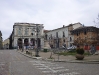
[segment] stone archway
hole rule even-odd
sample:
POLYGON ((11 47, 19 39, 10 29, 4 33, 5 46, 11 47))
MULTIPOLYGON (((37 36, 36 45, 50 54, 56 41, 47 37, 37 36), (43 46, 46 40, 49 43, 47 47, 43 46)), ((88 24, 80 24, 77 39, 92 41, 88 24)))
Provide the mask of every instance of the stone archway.
POLYGON ((24 46, 29 46, 29 42, 27 38, 25 38, 24 41, 24 46))
POLYGON ((23 48, 22 47, 22 39, 20 37, 17 41, 19 49, 23 48))
POLYGON ((29 41, 31 41, 31 46, 35 46, 35 39, 33 38, 29 41))

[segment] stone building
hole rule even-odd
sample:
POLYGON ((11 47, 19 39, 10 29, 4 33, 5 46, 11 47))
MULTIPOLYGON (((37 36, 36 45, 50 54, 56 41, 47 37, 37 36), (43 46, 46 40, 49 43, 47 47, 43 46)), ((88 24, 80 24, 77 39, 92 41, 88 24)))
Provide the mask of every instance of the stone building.
POLYGON ((99 45, 99 28, 98 28, 91 26, 82 26, 84 27, 80 27, 71 31, 71 34, 74 35, 74 43, 75 45, 79 45, 81 47, 89 46, 94 45, 99 45))
POLYGON ((2 32, 0 30, 0 49, 4 48, 3 47, 2 38, 2 32))
POLYGON ((9 49, 9 37, 7 40, 6 38, 3 42, 3 48, 5 49, 9 49))
POLYGON ((51 30, 44 30, 44 49, 51 49, 49 42, 47 38, 47 33, 51 30))
POLYGON ((44 36, 43 32, 43 28, 44 28, 43 24, 39 24, 29 23, 14 23, 13 28, 12 35, 11 33, 10 39, 12 39, 12 47, 15 48, 19 47, 20 48, 24 47, 25 49, 25 47, 30 45, 35 46, 37 46, 41 48, 44 46, 44 41, 43 34, 44 36))
POLYGON ((12 38, 13 31, 9 37, 9 49, 13 49, 12 44, 13 41, 12 40, 13 36, 12 38))
POLYGON ((69 47, 73 45, 74 41, 74 39, 73 35, 71 35, 70 31, 75 29, 79 27, 80 27, 84 26, 80 23, 76 23, 74 24, 70 24, 66 26, 64 24, 63 27, 61 27, 50 31, 46 33, 48 34, 45 36, 47 36, 47 40, 49 40, 49 43, 51 47, 55 48, 59 48, 63 46, 64 44, 65 47, 69 47))

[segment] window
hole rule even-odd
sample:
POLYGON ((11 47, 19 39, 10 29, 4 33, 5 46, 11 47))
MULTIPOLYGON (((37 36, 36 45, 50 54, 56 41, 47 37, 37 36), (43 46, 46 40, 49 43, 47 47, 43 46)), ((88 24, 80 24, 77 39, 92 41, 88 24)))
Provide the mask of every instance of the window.
POLYGON ((45 40, 47 40, 47 36, 49 35, 45 34, 45 40))
POLYGON ((58 32, 56 32, 56 36, 58 39, 58 32))
POLYGON ((70 48, 72 45, 72 43, 70 43, 70 48))
POLYGON ((36 29, 35 28, 31 28, 31 31, 32 33, 36 31, 36 29))
POLYGON ((51 40, 52 38, 52 33, 51 35, 51 40))
POLYGON ((65 34, 63 30, 63 37, 65 37, 65 34))
POLYGON ((80 35, 80 32, 77 32, 77 36, 80 35))
POLYGON ((32 36, 35 34, 31 33, 32 36))
POLYGON ((72 41, 72 38, 70 36, 70 41, 72 41))
POLYGON ((22 35, 22 28, 20 27, 18 31, 18 35, 22 35))
POLYGON ((87 32, 85 30, 84 32, 85 36, 87 32))
POLYGON ((62 41, 65 42, 65 39, 62 41))
POLYGON ((77 35, 78 37, 78 33, 77 31, 77 35))
POLYGON ((25 28, 25 35, 28 35, 28 28, 25 28))
POLYGON ((50 36, 49 39, 50 41, 50 36))

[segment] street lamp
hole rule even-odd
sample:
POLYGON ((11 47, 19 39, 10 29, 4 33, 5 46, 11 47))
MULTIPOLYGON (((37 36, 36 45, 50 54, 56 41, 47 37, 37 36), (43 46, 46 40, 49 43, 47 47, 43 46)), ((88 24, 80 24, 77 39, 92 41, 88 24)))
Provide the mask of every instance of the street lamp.
POLYGON ((22 53, 24 50, 24 45, 23 38, 24 40, 23 35, 23 27, 22 30, 22 37, 21 35, 22 41, 22 53))
POLYGON ((37 46, 35 56, 38 57, 39 57, 39 53, 38 46, 38 34, 40 31, 38 27, 38 24, 36 24, 36 40, 37 46))

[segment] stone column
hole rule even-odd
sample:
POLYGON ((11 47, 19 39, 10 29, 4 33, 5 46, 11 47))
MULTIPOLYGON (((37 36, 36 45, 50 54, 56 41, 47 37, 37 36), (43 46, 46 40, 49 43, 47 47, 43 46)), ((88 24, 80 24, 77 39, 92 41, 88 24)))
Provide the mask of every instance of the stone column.
POLYGON ((17 48, 17 38, 14 38, 14 48, 17 48))
POLYGON ((24 50, 24 38, 22 38, 22 47, 24 50))
POLYGON ((24 45, 24 39, 22 37, 22 42, 24 45))
POLYGON ((31 40, 30 42, 30 38, 28 38, 29 42, 28 41, 29 45, 30 47, 31 40))
POLYGON ((30 44, 30 42, 31 42, 29 37, 28 39, 30 44))
POLYGON ((37 48, 37 39, 35 37, 35 45, 37 48))

